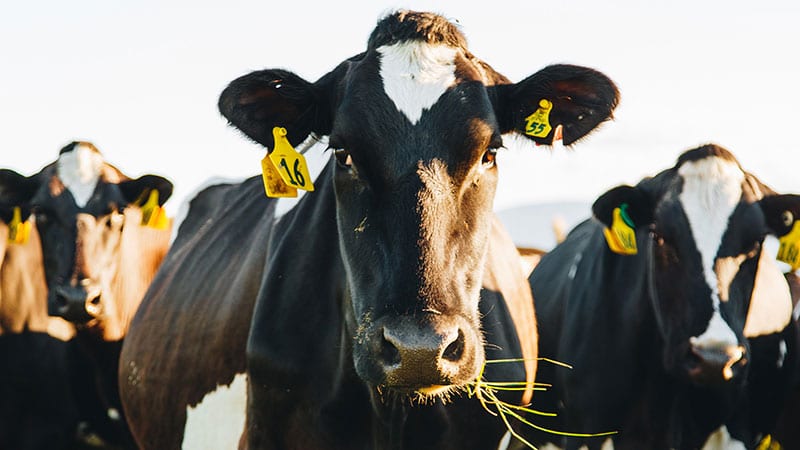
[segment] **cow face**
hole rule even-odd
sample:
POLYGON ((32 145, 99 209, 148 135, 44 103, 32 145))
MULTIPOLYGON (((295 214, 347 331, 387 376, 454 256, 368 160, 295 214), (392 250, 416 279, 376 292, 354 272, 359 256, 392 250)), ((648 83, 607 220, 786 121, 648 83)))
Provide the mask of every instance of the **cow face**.
POLYGON ((593 206, 595 217, 612 227, 612 210, 626 203, 628 213, 637 230, 649 230, 649 237, 639 237, 641 257, 646 259, 649 293, 655 318, 664 343, 663 357, 667 370, 700 384, 730 381, 746 364, 748 348, 744 333, 764 237, 768 232, 779 236, 789 232, 781 218, 798 206, 797 198, 791 195, 763 197, 765 190, 753 176, 744 172, 732 154, 718 146, 708 145, 683 153, 675 167, 641 183, 635 187, 624 186, 613 189, 598 199, 593 206))
POLYGON ((484 358, 477 306, 498 173, 494 158, 505 133, 515 132, 546 145, 560 135, 570 145, 608 118, 617 102, 617 89, 603 74, 579 66, 551 66, 514 85, 467 51, 463 35, 453 25, 437 15, 403 11, 382 19, 369 39, 367 51, 348 60, 312 85, 287 71, 267 70, 252 73, 233 81, 220 97, 220 110, 230 122, 253 139, 271 149, 273 126, 286 127, 290 142, 297 145, 310 134, 327 135, 332 150, 338 231, 347 288, 354 362, 358 375, 369 384, 395 391, 436 394, 475 379, 484 358), (549 124, 532 124, 532 116, 546 105, 549 124))
POLYGON ((48 293, 48 307, 50 314, 60 316, 77 324, 94 330, 113 340, 120 339, 129 318, 120 314, 122 309, 119 286, 126 259, 139 260, 136 254, 123 255, 123 243, 126 239, 126 227, 139 227, 142 218, 137 203, 154 188, 160 192, 160 202, 166 201, 172 190, 172 183, 160 177, 148 175, 135 180, 130 180, 104 161, 98 150, 89 142, 74 142, 62 149, 58 160, 38 174, 34 185, 6 185, 5 189, 13 190, 33 210, 36 227, 40 235, 48 293))

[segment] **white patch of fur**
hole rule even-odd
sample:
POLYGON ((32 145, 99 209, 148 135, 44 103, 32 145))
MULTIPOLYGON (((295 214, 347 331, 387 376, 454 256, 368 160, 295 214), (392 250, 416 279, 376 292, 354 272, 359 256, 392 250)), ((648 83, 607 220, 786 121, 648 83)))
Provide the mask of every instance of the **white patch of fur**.
POLYGON ((698 339, 702 342, 728 342, 733 335, 732 345, 736 343, 735 334, 719 315, 720 292, 715 267, 716 256, 724 234, 727 228, 730 216, 741 199, 742 191, 741 185, 745 177, 744 173, 735 162, 716 157, 708 157, 700 160, 684 163, 677 171, 684 181, 680 199, 689 222, 693 237, 701 257, 705 278, 712 292, 712 305, 715 312, 706 331, 698 339))
POLYGON ((202 401, 194 407, 187 408, 187 415, 182 446, 183 450, 200 450, 237 449, 245 425, 247 398, 247 377, 244 373, 236 375, 231 384, 227 386, 219 386, 216 390, 205 395, 202 401))
POLYGON ((781 368, 783 367, 788 350, 787 346, 786 341, 782 339, 779 343, 779 356, 776 362, 776 367, 780 369, 781 368))
POLYGON ((76 145, 73 149, 60 155, 57 162, 57 174, 64 186, 69 190, 79 207, 84 207, 92 195, 99 178, 104 162, 103 156, 86 145, 76 145))
POLYGON ((378 48, 378 52, 382 54, 380 73, 386 94, 394 103, 398 110, 404 114, 412 124, 417 124, 423 112, 435 104, 448 87, 455 83, 455 57, 458 49, 444 45, 433 45, 416 41, 408 41, 378 48))
POLYGON ((501 439, 497 448, 497 450, 507 450, 510 443, 512 437, 510 433, 510 432, 507 431, 503 436, 501 439))
POLYGON ((713 433, 707 440, 701 450, 746 450, 746 446, 742 442, 732 438, 726 426, 722 426, 713 433))
POLYGON ((749 309, 744 328, 744 336, 750 338, 780 332, 790 323, 793 311, 791 293, 785 278, 775 259, 775 254, 770 247, 764 246, 761 253, 757 270, 749 309))
POLYGON ((721 316, 719 310, 715 310, 709 323, 707 328, 700 336, 692 337, 690 339, 691 344, 699 348, 709 349, 720 348, 725 348, 731 346, 736 346, 738 342, 736 335, 721 316))

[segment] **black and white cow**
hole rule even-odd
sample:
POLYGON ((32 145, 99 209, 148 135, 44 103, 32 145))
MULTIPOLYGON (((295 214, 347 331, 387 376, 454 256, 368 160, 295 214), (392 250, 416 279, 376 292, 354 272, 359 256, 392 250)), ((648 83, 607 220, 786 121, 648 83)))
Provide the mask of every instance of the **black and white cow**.
MULTIPOLYGON (((503 422, 482 410, 478 400, 458 394, 478 377, 486 359, 535 357, 535 325, 530 293, 514 244, 493 218, 492 207, 498 174, 494 158, 505 133, 526 134, 537 143, 550 144, 559 133, 567 145, 575 142, 611 116, 619 95, 612 81, 592 69, 565 65, 550 66, 514 84, 467 51, 465 39, 456 26, 436 14, 400 11, 381 19, 369 39, 366 51, 347 60, 313 84, 286 70, 261 70, 234 80, 222 93, 218 104, 223 115, 246 135, 270 149, 278 145, 273 139, 274 127, 284 127, 293 146, 322 135, 332 154, 310 191, 287 213, 279 215, 280 201, 265 198, 260 178, 205 189, 195 200, 133 323, 121 356, 121 392, 133 433, 142 449, 205 448, 358 449, 495 448, 504 431, 503 422)), ((536 360, 525 364, 490 365, 483 377, 495 380, 532 380, 536 360)), ((507 402, 523 402, 521 393, 510 393, 507 402)))
MULTIPOLYGON (((632 186, 619 186, 598 197, 592 208, 595 217, 576 226, 562 243, 542 258, 530 278, 540 329, 540 355, 568 363, 572 369, 543 364, 537 381, 553 384, 551 391, 536 395, 536 409, 558 413, 552 421, 541 420, 542 426, 575 434, 617 431, 618 435, 588 438, 546 434, 534 439, 540 446, 549 441, 561 448, 618 449, 691 449, 708 448, 751 449, 774 425, 779 405, 765 409, 763 405, 786 391, 788 382, 764 383, 758 377, 775 380, 763 367, 795 367, 796 343, 786 336, 782 356, 770 357, 767 351, 751 349, 752 341, 766 335, 779 336, 791 326, 791 302, 787 285, 774 261, 761 248, 766 234, 783 235, 790 229, 783 221, 800 203, 799 196, 776 194, 740 167, 733 154, 716 145, 707 145, 682 153, 675 166, 632 186), (636 254, 620 254, 611 250, 604 233, 622 225, 626 220, 635 234, 636 254), (759 395, 747 395, 755 389, 763 389, 759 395)), ((760 348, 777 348, 767 343, 760 348)))
MULTIPOLYGON (((119 400, 117 376, 121 342, 134 313, 168 248, 170 233, 168 220, 166 230, 142 225, 142 208, 154 190, 159 192, 158 205, 166 201, 172 192, 172 183, 161 177, 149 174, 133 180, 106 162, 95 146, 88 142, 77 141, 69 144, 60 151, 58 159, 29 178, 8 170, 0 171, 0 192, 34 214, 35 235, 39 237, 40 265, 29 270, 43 270, 48 313, 69 320, 78 329, 75 338, 80 350, 79 355, 71 357, 70 372, 78 385, 73 385, 76 395, 94 398, 87 403, 103 406, 90 409, 89 422, 106 443, 133 447, 119 400), (90 389, 85 387, 85 380, 92 380, 90 389)), ((150 214, 161 213, 153 203, 150 214)))

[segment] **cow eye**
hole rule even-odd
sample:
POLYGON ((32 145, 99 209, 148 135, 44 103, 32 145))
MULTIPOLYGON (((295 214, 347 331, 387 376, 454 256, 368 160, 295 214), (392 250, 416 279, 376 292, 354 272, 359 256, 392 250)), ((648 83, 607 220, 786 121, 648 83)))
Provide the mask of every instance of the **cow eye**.
POLYGON ((353 163, 352 158, 350 154, 347 150, 341 149, 335 149, 333 152, 336 159, 338 165, 344 168, 348 169, 352 167, 353 163))
POLYGON ((496 162, 497 148, 488 148, 484 153, 482 157, 482 164, 487 167, 494 166, 496 162))

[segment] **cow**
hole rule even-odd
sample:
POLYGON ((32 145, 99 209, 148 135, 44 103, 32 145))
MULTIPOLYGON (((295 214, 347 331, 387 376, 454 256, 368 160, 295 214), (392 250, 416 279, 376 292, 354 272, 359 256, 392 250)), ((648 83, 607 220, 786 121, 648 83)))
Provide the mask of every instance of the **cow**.
POLYGON ((38 234, 35 229, 18 233, 17 227, 24 226, 30 213, 8 203, 5 195, 0 191, 0 359, 3 363, 0 377, 0 448, 21 450, 36 449, 62 449, 71 442, 78 426, 79 412, 68 383, 70 346, 69 342, 75 332, 73 326, 62 319, 49 317, 47 313, 46 292, 38 234))
POLYGON ((516 133, 548 146, 559 136, 569 146, 609 119, 619 99, 614 82, 590 67, 551 65, 515 84, 470 53, 458 27, 438 14, 400 10, 380 18, 364 50, 312 83, 283 68, 260 70, 236 78, 222 92, 217 106, 230 124, 273 153, 290 145, 331 149, 326 163, 308 191, 290 208, 281 207, 288 201, 265 198, 271 177, 209 187, 193 200, 169 252, 133 321, 120 358, 121 393, 132 431, 142 449, 208 448, 357 449, 495 448, 506 428, 501 419, 483 411, 478 399, 468 397, 487 360, 523 358, 526 363, 486 364, 483 379, 522 381, 528 389, 503 396, 508 403, 527 402, 536 365, 535 321, 527 279, 521 273, 518 251, 491 211, 498 175, 495 158, 506 134, 516 133))
POLYGON ((12 199, 13 203, 33 212, 35 235, 39 237, 40 266, 46 290, 46 303, 49 314, 69 321, 75 328, 75 340, 80 354, 72 359, 70 372, 80 385, 90 378, 92 387, 74 386, 79 395, 92 397, 104 408, 94 408, 89 421, 106 444, 134 448, 122 411, 118 391, 117 370, 121 344, 130 321, 168 247, 170 235, 169 223, 162 206, 172 193, 172 183, 161 176, 146 175, 133 180, 107 162, 91 142, 73 141, 61 149, 57 160, 28 178, 9 170, 0 171, 0 191, 12 199), (142 220, 155 218, 147 227, 142 220))
POLYGON ((535 301, 540 334, 540 355, 572 366, 541 365, 538 381, 553 385, 548 391, 536 394, 535 408, 556 415, 541 420, 542 427, 563 433, 536 433, 530 440, 536 445, 572 449, 679 449, 720 448, 751 449, 773 429, 779 407, 763 408, 788 389, 787 372, 774 378, 764 368, 796 365, 796 340, 792 339, 791 304, 787 285, 774 260, 761 247, 766 235, 783 236, 791 229, 793 219, 786 213, 800 207, 800 196, 777 194, 741 167, 731 152, 712 143, 682 153, 674 166, 631 186, 618 186, 601 195, 592 206, 592 217, 576 226, 562 243, 542 257, 529 279, 535 301), (767 336, 785 339, 784 344, 764 342, 753 348, 755 340, 767 336), (768 349, 783 347, 783 356, 771 357, 768 349), (763 388, 773 389, 769 396, 752 394, 763 388), (563 434, 595 434, 590 437, 563 434))

